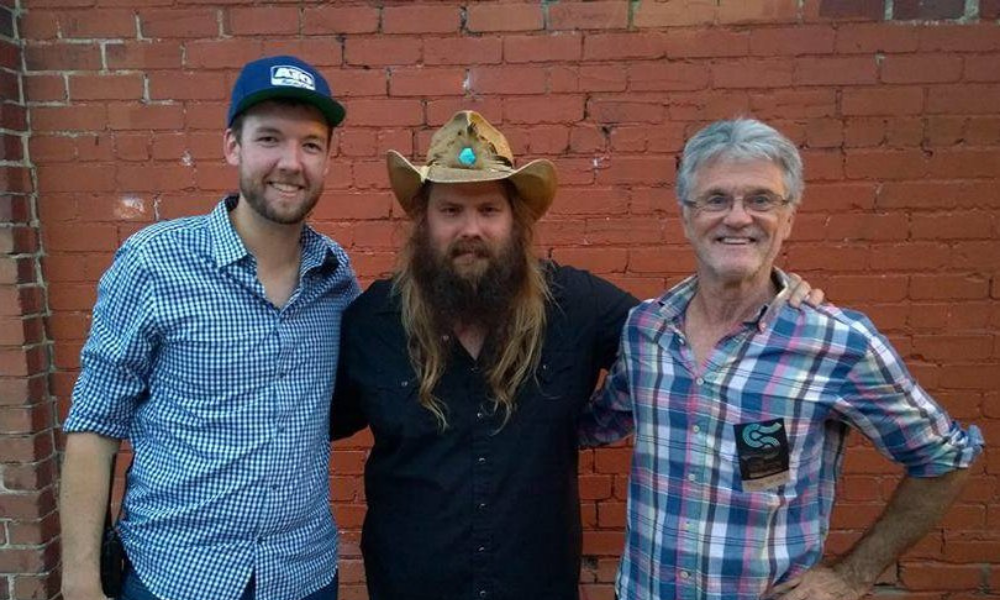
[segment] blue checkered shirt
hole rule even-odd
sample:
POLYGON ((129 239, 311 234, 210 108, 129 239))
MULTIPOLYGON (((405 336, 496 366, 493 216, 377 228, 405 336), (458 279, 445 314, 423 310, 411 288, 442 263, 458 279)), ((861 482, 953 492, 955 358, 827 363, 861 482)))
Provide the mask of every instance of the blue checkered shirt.
POLYGON ((860 430, 881 452, 903 466, 911 477, 930 477, 968 466, 982 450, 982 436, 974 425, 965 433, 915 382, 895 352, 864 315, 830 306, 792 308, 785 303, 787 288, 755 318, 726 335, 711 352, 702 371, 696 366, 683 332, 684 315, 698 283, 691 277, 659 298, 647 301, 632 310, 623 330, 618 360, 581 421, 581 442, 592 445, 616 440, 635 430, 627 509, 626 546, 615 585, 621 600, 758 600, 769 587, 812 568, 822 557, 848 425, 860 430), (790 450, 790 481, 775 487, 750 491, 743 488, 734 425, 775 420, 783 421, 790 450))
POLYGON ((121 534, 128 555, 138 575, 156 596, 173 600, 238 599, 253 573, 257 599, 297 600, 329 584, 336 571, 338 534, 329 508, 329 466, 328 417, 336 370, 342 311, 360 293, 346 253, 334 242, 305 226, 301 239, 302 254, 298 287, 282 309, 270 304, 256 275, 256 263, 227 218, 236 197, 228 197, 208 215, 157 223, 133 235, 118 252, 113 264, 100 280, 90 336, 82 352, 82 367, 64 430, 93 432, 113 438, 130 438, 135 458, 128 475, 121 534))

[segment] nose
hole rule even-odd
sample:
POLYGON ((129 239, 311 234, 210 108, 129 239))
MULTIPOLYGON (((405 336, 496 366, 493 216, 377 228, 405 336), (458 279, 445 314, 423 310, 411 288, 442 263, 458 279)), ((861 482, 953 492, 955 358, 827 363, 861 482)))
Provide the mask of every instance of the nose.
POLYGON ((724 222, 728 225, 733 226, 741 226, 749 224, 753 222, 751 214, 746 210, 743 198, 734 198, 731 207, 725 214, 724 222))
POLYGON ((279 155, 278 168, 284 171, 297 172, 302 171, 302 152, 298 144, 292 143, 288 143, 283 146, 279 155))
POLYGON ((466 211, 461 225, 460 232, 461 237, 468 238, 476 238, 481 237, 482 231, 482 223, 479 215, 474 211, 466 211))

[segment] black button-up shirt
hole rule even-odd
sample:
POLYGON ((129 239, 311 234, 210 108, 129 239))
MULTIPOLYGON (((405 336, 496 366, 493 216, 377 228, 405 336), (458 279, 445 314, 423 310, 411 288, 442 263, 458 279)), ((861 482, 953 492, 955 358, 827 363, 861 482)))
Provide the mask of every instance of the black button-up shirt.
POLYGON ((576 420, 596 384, 600 369, 609 367, 615 357, 620 331, 634 298, 605 281, 578 269, 549 265, 553 301, 547 311, 547 331, 537 377, 525 383, 518 394, 516 410, 501 430, 499 415, 495 415, 480 365, 456 342, 435 394, 447 408, 448 429, 441 431, 433 415, 418 403, 416 374, 410 365, 398 301, 388 280, 374 283, 344 314, 339 373, 331 417, 332 436, 341 438, 369 425, 375 441, 365 468, 367 510, 361 545, 371 600, 464 600, 503 599, 570 600, 577 599, 581 552, 581 528, 577 473, 578 455, 576 420))

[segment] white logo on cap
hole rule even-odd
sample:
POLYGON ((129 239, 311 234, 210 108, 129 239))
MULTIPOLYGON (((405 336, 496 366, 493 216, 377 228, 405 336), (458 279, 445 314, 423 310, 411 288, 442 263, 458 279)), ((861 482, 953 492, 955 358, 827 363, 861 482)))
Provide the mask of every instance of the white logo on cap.
POLYGON ((271 66, 271 84, 278 86, 287 86, 303 88, 315 91, 315 81, 312 75, 297 67, 288 65, 271 66))

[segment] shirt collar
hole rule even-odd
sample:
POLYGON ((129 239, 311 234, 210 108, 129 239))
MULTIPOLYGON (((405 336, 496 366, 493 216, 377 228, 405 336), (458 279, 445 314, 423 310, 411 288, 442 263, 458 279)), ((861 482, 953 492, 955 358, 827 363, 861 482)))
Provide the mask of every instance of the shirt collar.
MULTIPOLYGON (((235 209, 240 197, 234 193, 224 197, 208 216, 208 226, 212 240, 212 250, 217 266, 221 268, 237 262, 250 254, 245 245, 233 226, 228 213, 235 209)), ((329 266, 330 273, 334 271, 339 262, 335 248, 322 236, 309 226, 304 225, 300 239, 302 250, 301 272, 305 273, 315 268, 329 266)))
MULTIPOLYGON (((679 322, 683 317, 687 308, 697 289, 697 276, 693 274, 675 286, 657 299, 660 306, 659 313, 669 322, 679 322)), ((745 321, 746 325, 753 326, 761 333, 773 324, 781 310, 787 303, 790 292, 787 274, 777 268, 773 268, 771 277, 778 288, 778 293, 769 303, 761 306, 755 317, 745 321)))
POLYGON ((217 266, 221 268, 238 261, 250 253, 235 230, 229 218, 229 212, 235 208, 239 199, 237 194, 229 194, 222 199, 208 216, 208 226, 212 243, 212 250, 217 266))

